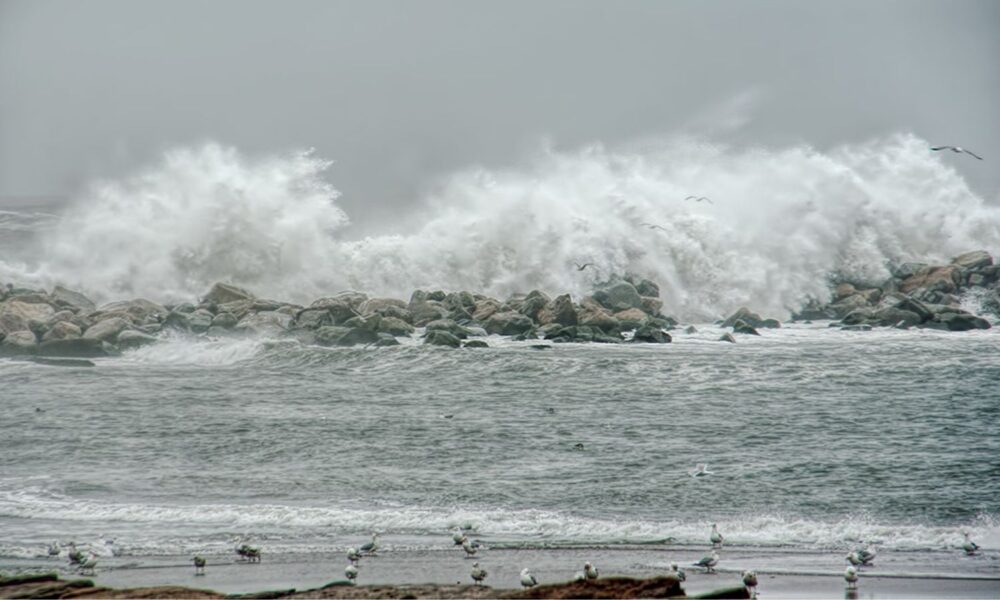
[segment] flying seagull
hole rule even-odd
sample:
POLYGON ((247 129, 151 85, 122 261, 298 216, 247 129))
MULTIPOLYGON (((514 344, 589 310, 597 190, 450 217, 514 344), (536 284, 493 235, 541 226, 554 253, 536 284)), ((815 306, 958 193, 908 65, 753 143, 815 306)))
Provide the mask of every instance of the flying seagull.
POLYGON ((646 227, 650 229, 658 229, 669 233, 669 231, 665 228, 661 226, 654 224, 645 222, 641 222, 640 225, 646 227))
POLYGON ((982 158, 969 150, 956 146, 939 146, 937 147, 931 147, 930 150, 935 151, 950 150, 955 153, 965 153, 970 155, 980 160, 984 160, 982 158))
POLYGON ((533 574, 531 574, 528 568, 524 568, 520 573, 520 582, 523 587, 528 588, 534 587, 537 583, 537 581, 533 574))
POLYGON ((593 266, 593 263, 584 263, 583 265, 577 264, 579 263, 574 263, 578 271, 582 271, 588 267, 589 266, 593 266))
POLYGON ((685 198, 685 201, 689 200, 693 200, 697 202, 701 202, 706 201, 710 204, 715 204, 708 197, 702 196, 701 197, 690 195, 685 198))
POLYGON ((699 477, 713 474, 713 472, 707 470, 707 464, 701 463, 696 465, 695 469, 689 474, 693 477, 699 477))

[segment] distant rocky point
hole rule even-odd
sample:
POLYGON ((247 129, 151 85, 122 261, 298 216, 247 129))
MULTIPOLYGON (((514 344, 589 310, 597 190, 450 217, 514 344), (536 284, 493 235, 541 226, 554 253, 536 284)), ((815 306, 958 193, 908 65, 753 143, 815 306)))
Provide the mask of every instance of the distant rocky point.
MULTIPOLYGON (((252 335, 293 338, 305 344, 324 346, 398 346, 398 338, 421 334, 424 344, 457 348, 488 346, 482 338, 492 333, 518 340, 546 339, 552 342, 637 343, 669 343, 679 320, 663 314, 659 286, 645 278, 628 275, 608 281, 577 302, 567 294, 551 297, 537 290, 500 300, 472 292, 414 291, 408 301, 348 291, 315 300, 307 306, 259 298, 246 289, 218 282, 196 303, 165 305, 143 299, 124 300, 98 306, 83 294, 57 285, 51 292, 0 284, 0 355, 79 357, 105 356, 156 342, 163 333, 171 330, 206 336, 252 335)), ((875 327, 918 327, 952 331, 990 328, 990 322, 959 307, 962 296, 970 292, 976 293, 984 310, 1000 316, 1000 268, 988 252, 974 251, 960 255, 946 265, 904 263, 893 270, 893 276, 876 288, 834 280, 829 299, 811 301, 792 317, 796 320, 827 320, 844 329, 865 330, 875 327)), ((781 327, 781 323, 743 307, 719 323, 736 334, 759 335, 760 329, 781 327)), ((721 340, 732 342, 737 338, 727 334, 721 340)))

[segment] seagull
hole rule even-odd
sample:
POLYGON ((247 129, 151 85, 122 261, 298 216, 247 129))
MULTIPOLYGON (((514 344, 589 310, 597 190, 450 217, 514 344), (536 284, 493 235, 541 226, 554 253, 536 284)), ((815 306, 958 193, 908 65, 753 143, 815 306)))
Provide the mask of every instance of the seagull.
POLYGON ((965 153, 970 155, 980 160, 984 160, 982 158, 969 150, 965 149, 961 147, 953 146, 939 146, 937 147, 931 147, 930 150, 935 151, 950 150, 955 153, 965 153))
POLYGON ((577 450, 583 450, 584 448, 584 444, 582 443, 577 443, 574 445, 574 449, 577 450))
POLYGON ((487 571, 479 566, 479 562, 475 562, 472 567, 471 576, 477 586, 481 585, 483 581, 487 576, 487 571))
POLYGON ((467 539, 464 533, 460 530, 456 530, 452 537, 452 539, 455 545, 460 546, 466 543, 467 539))
POLYGON ((360 549, 360 553, 364 555, 375 555, 380 546, 378 540, 378 534, 373 532, 372 537, 372 541, 361 546, 360 549))
POLYGON ((723 541, 723 537, 718 530, 717 524, 712 523, 712 530, 710 536, 710 540, 712 544, 713 548, 721 548, 723 541))
POLYGON ((747 570, 742 573, 742 583, 749 589, 751 598, 756 598, 756 587, 758 584, 758 580, 755 571, 751 570, 747 570))
POLYGON ((873 546, 869 545, 867 547, 857 551, 858 558, 862 561, 863 566, 871 566, 876 556, 877 552, 873 546))
POLYGON ((82 574, 88 572, 93 575, 95 568, 97 564, 97 557, 95 554, 91 553, 89 558, 81 562, 79 568, 79 572, 82 574))
POLYGON ((846 560, 854 567, 859 567, 864 564, 859 555, 857 551, 852 551, 846 556, 846 560))
POLYGON ((701 197, 690 195, 685 198, 685 201, 689 200, 693 200, 697 202, 701 202, 706 201, 710 204, 715 204, 708 197, 702 196, 701 197))
POLYGON ((71 543, 69 547, 68 554, 68 558, 71 565, 78 565, 83 563, 85 558, 84 553, 76 549, 75 543, 71 543))
POLYGON ((579 263, 574 263, 578 271, 582 271, 588 267, 589 266, 594 266, 593 263, 584 263, 583 265, 577 264, 579 263))
POLYGON ((597 568, 593 566, 590 562, 586 562, 584 566, 584 573, 587 580, 594 580, 598 578, 598 572, 597 568))
POLYGON ((350 581, 352 585, 356 585, 356 579, 358 575, 358 570, 356 566, 350 563, 345 570, 345 577, 350 581))
POLYGON ((650 229, 658 229, 669 233, 668 229, 659 225, 654 224, 645 222, 643 222, 639 224, 646 227, 650 229))
POLYGON ((707 470, 707 464, 701 463, 696 465, 695 469, 690 473, 692 477, 699 477, 714 474, 714 473, 707 470))
POLYGON ((670 564, 670 569, 668 573, 668 577, 674 578, 680 581, 686 581, 686 573, 682 570, 681 570, 676 562, 670 564))
POLYGON ((976 543, 972 541, 968 532, 964 532, 964 542, 962 548, 968 556, 974 555, 979 551, 979 547, 976 543))
POLYGON ((58 556, 61 552, 61 548, 58 542, 54 542, 48 546, 48 556, 58 556))
POLYGON ((200 556, 193 556, 193 563, 195 567, 195 575, 204 575, 205 573, 206 559, 200 556))
POLYGON ((698 566, 706 568, 706 573, 714 573, 714 567, 718 564, 719 556, 717 552, 713 551, 712 554, 704 557, 698 562, 693 564, 693 566, 698 566))
POLYGON ((361 557, 361 555, 357 548, 350 547, 347 552, 347 558, 351 564, 357 565, 361 557))
POLYGON ((473 557, 477 552, 480 546, 479 542, 470 542, 467 540, 463 543, 462 547, 466 554, 469 558, 473 557))
POLYGON ((521 585, 525 588, 529 588, 533 587, 537 585, 537 581, 533 574, 531 574, 528 568, 524 568, 520 573, 520 581, 521 585))
POLYGON ((856 589, 857 585, 858 577, 857 571, 854 566, 848 566, 845 571, 844 578, 847 583, 848 589, 856 589))

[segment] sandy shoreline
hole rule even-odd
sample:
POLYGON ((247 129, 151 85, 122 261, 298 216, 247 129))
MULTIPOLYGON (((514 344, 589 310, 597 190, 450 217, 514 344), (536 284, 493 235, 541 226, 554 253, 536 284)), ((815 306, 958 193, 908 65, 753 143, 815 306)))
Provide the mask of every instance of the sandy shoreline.
MULTIPOLYGON (((465 558, 460 550, 428 550, 384 551, 381 556, 361 560, 358 586, 408 586, 421 583, 439 586, 465 586, 472 583, 468 573, 476 559, 489 573, 486 583, 495 590, 519 591, 518 572, 529 566, 541 585, 568 582, 588 559, 600 568, 602 577, 622 576, 647 579, 663 575, 670 562, 677 561, 688 574, 683 588, 691 596, 740 585, 740 571, 752 567, 760 576, 759 594, 766 598, 845 598, 843 569, 835 554, 809 553, 802 556, 790 552, 766 554, 738 549, 725 549, 717 574, 708 574, 688 565, 700 549, 589 548, 585 549, 496 549, 487 549, 474 560, 465 558)), ((261 563, 239 563, 229 556, 209 556, 205 576, 196 576, 188 556, 160 557, 118 557, 101 559, 93 579, 95 585, 117 589, 174 586, 211 590, 223 594, 245 594, 271 590, 312 590, 342 579, 347 560, 342 555, 322 556, 307 554, 265 555, 261 563)), ((935 570, 935 557, 911 556, 901 553, 882 556, 876 567, 862 571, 858 598, 995 598, 1000 596, 1000 565, 994 556, 980 556, 965 569, 935 570)), ((0 573, 9 574, 58 571, 64 580, 80 576, 67 568, 63 559, 0 559, 0 573)))

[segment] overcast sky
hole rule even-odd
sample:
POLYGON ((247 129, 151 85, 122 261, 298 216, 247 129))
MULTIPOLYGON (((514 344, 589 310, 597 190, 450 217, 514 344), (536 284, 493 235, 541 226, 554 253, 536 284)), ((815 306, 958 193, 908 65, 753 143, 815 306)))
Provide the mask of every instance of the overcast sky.
POLYGON ((715 2, 411 1, 385 2, 109 1, 65 2, 0 0, 0 196, 71 195, 94 177, 115 177, 154 160, 165 147, 213 139, 255 154, 315 146, 321 156, 337 160, 329 178, 345 195, 341 204, 361 226, 414 199, 439 176, 475 164, 501 167, 517 162, 544 137, 563 149, 599 141, 610 145, 682 131, 704 131, 725 142, 778 145, 801 141, 822 147, 908 130, 936 143, 965 145, 988 160, 955 160, 976 190, 995 203, 1000 193, 1000 1, 777 1, 715 2))

